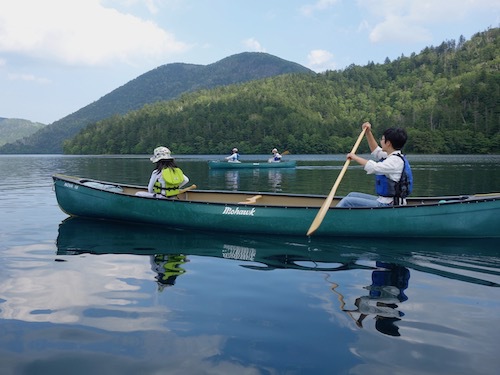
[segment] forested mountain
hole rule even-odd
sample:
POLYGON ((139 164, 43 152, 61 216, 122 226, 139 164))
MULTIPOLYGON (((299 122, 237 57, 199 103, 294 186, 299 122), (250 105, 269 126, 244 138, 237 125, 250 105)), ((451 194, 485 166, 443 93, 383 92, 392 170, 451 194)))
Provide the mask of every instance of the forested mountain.
MULTIPOLYGON (((352 65, 341 71, 330 71, 323 74, 298 74, 286 75, 182 95, 179 99, 147 105, 139 110, 103 120, 86 128, 74 138, 65 142, 64 152, 79 154, 121 154, 150 153, 153 148, 161 144, 170 147, 175 154, 191 153, 208 154, 227 153, 234 145, 244 153, 267 153, 274 147, 294 153, 343 153, 349 151, 358 135, 362 121, 371 121, 377 133, 390 126, 403 126, 409 131, 409 141, 403 151, 410 153, 500 153, 500 29, 496 28, 476 34, 467 42, 462 36, 459 41, 447 41, 436 47, 427 47, 420 53, 379 64, 370 63, 364 67, 352 65)), ((367 152, 364 142, 358 151, 367 152)))
POLYGON ((0 118, 0 146, 5 144, 11 142, 21 139, 35 133, 46 125, 44 124, 23 119, 5 118, 0 118))
POLYGON ((147 72, 83 108, 47 126, 38 132, 17 142, 0 147, 0 153, 61 153, 63 141, 72 137, 89 124, 109 117, 123 114, 140 108, 146 104, 174 99, 185 93, 202 89, 206 89, 290 73, 313 73, 312 71, 298 64, 264 53, 241 53, 223 59, 215 63, 207 65, 198 65, 181 63, 167 64, 147 72))

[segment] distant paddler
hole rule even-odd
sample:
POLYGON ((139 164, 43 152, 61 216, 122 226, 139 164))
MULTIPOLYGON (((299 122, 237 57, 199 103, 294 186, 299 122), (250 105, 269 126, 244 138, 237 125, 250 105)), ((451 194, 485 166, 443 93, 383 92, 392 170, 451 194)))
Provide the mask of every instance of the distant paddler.
POLYGON ((232 153, 230 156, 226 157, 226 160, 229 162, 236 163, 240 163, 239 158, 240 160, 240 155, 239 155, 237 147, 232 149, 232 153))
POLYGON ((272 151, 273 157, 269 158, 268 161, 269 163, 273 163, 281 162, 282 156, 278 151, 277 148, 273 148, 272 151))

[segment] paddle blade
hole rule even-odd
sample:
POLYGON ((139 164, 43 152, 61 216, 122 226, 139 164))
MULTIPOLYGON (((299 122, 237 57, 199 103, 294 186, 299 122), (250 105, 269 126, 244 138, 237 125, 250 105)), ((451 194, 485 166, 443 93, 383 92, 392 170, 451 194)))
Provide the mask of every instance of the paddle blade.
POLYGON ((342 178, 345 173, 350 162, 349 158, 345 163, 337 179, 328 196, 322 205, 311 225, 306 235, 309 236, 317 230, 321 224, 324 218, 330 207, 338 187, 342 178))

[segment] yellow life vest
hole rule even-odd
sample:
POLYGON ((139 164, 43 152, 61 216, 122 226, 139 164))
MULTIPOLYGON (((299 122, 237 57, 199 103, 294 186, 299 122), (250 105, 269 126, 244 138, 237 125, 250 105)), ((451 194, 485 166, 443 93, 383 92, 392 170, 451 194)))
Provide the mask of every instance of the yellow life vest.
POLYGON ((184 178, 184 174, 180 168, 166 168, 161 171, 161 176, 165 182, 165 187, 158 179, 154 185, 153 190, 156 194, 160 194, 168 197, 173 196, 179 194, 179 185, 183 182, 184 178))

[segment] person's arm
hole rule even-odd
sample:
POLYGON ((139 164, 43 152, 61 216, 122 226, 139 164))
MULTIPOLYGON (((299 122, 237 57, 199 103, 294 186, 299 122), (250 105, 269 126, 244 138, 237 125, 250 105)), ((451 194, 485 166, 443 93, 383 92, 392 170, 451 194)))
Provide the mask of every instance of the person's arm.
POLYGON ((365 122, 362 126, 363 129, 366 129, 365 135, 371 152, 373 152, 378 146, 378 144, 371 130, 371 125, 369 122, 365 122))
POLYGON ((154 170, 151 175, 150 180, 148 184, 148 191, 149 193, 153 193, 154 191, 153 192, 154 183, 155 183, 157 179, 157 175, 156 170, 154 170))
POLYGON ((349 153, 348 155, 347 153, 347 159, 350 159, 355 161, 359 164, 363 166, 369 161, 365 159, 361 157, 360 157, 353 153, 349 153))
MULTIPOLYGON (((372 152, 378 147, 379 147, 376 140, 371 131, 371 125, 368 121, 362 124, 362 129, 365 129, 365 135, 367 139, 371 152, 372 152)), ((364 159, 365 158, 360 157, 353 153, 348 153, 347 158, 355 161, 359 164, 363 166, 367 164, 368 160, 364 159)))
POLYGON ((184 176, 183 181, 179 186, 179 188, 183 187, 185 185, 189 182, 189 178, 185 175, 182 176, 184 176))

